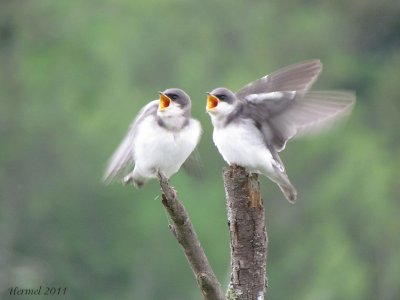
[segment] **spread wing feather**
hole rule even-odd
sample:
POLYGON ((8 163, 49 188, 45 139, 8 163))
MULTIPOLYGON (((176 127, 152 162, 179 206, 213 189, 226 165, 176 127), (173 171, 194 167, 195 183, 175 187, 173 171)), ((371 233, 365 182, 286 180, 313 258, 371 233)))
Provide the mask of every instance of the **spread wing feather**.
POLYGON ((235 95, 240 99, 244 99, 247 95, 273 92, 278 91, 308 91, 318 77, 322 69, 322 63, 318 60, 311 60, 300 63, 291 65, 278 70, 255 81, 248 84, 239 90, 235 95))
POLYGON ((355 102, 355 95, 353 92, 341 91, 316 91, 314 92, 309 92, 303 97, 295 98, 287 108, 280 113, 274 116, 270 120, 266 120, 267 124, 271 127, 274 133, 272 137, 272 143, 278 152, 283 150, 287 141, 295 136, 319 132, 328 128, 350 114, 355 102))
POLYGON ((132 168, 134 165, 134 157, 133 146, 137 128, 141 121, 149 116, 153 115, 155 116, 157 111, 159 100, 154 100, 149 103, 141 109, 137 116, 130 126, 129 130, 109 160, 105 171, 103 177, 103 182, 109 183, 114 180, 120 179, 122 177, 126 174, 128 168, 132 168))
POLYGON ((262 132, 267 144, 273 146, 278 152, 283 150, 288 140, 299 134, 321 131, 349 114, 355 102, 355 93, 344 91, 322 91, 310 92, 308 91, 317 78, 323 66, 318 59, 309 61, 289 66, 275 72, 247 85, 236 93, 237 97, 242 100, 243 104, 242 108, 245 116, 254 120, 262 132))

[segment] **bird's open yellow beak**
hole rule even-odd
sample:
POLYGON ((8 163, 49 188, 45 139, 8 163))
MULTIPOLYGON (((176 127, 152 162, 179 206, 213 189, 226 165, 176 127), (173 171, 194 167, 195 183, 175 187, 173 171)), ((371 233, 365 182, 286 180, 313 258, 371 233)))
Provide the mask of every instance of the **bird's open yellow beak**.
POLYGON ((167 108, 168 108, 171 102, 171 100, 168 96, 161 92, 158 94, 160 94, 159 103, 159 110, 162 111, 163 111, 167 108))
POLYGON ((208 92, 207 101, 207 111, 210 111, 217 107, 219 102, 219 99, 215 96, 209 93, 208 92))

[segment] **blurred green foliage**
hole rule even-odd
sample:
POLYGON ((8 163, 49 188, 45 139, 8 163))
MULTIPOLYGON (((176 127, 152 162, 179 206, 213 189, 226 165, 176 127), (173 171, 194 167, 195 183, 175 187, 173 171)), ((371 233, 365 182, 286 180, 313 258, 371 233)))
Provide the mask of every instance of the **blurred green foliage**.
POLYGON ((171 178, 191 216, 207 254, 220 280, 226 285, 229 275, 229 246, 221 168, 225 165, 211 141, 211 125, 205 110, 205 92, 222 85, 237 90, 243 85, 280 67, 310 58, 320 58, 324 64, 324 71, 316 87, 320 89, 351 89, 357 91, 357 102, 354 113, 346 124, 326 135, 291 142, 282 155, 292 181, 299 190, 299 201, 294 207, 287 203, 276 186, 262 178, 269 239, 268 271, 270 299, 302 299, 306 300, 351 299, 400 299, 400 234, 400 188, 398 172, 400 168, 400 88, 400 1, 331 1, 268 1, 98 0, 75 1, 71 0, 1 0, 0 5, 0 289, 2 299, 10 299, 7 289, 15 286, 28 288, 42 286, 67 287, 67 299, 201 299, 195 280, 180 248, 168 231, 168 219, 160 203, 158 184, 153 181, 139 191, 117 185, 105 186, 100 181, 105 163, 121 139, 138 110, 165 88, 178 87, 185 89, 192 97, 194 116, 202 121, 204 132, 199 149, 206 169, 206 177, 198 182, 182 172, 171 178))

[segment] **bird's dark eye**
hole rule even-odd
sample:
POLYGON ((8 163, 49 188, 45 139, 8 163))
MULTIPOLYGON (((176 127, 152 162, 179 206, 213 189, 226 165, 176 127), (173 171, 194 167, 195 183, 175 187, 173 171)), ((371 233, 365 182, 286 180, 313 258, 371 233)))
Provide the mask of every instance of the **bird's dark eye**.
POLYGON ((178 99, 178 95, 174 94, 167 94, 167 96, 173 100, 174 100, 178 99))
POLYGON ((222 101, 226 99, 226 95, 220 94, 222 95, 216 95, 216 96, 219 100, 223 100, 222 101))

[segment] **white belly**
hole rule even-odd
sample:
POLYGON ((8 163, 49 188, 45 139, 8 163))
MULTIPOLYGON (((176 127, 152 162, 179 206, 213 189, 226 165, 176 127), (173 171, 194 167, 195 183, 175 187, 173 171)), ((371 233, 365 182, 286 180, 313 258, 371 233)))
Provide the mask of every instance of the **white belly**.
POLYGON ((148 118, 140 127, 138 134, 135 138, 134 145, 134 151, 135 169, 142 177, 155 177, 158 170, 162 171, 168 178, 175 173, 176 173, 197 145, 201 132, 201 128, 197 121, 192 122, 181 130, 177 132, 170 131, 158 126, 153 118, 148 118))
POLYGON ((214 127, 213 140, 221 155, 228 164, 236 164, 246 168, 252 172, 265 173, 269 173, 273 171, 272 164, 271 165, 272 156, 265 145, 261 134, 253 124, 248 121, 243 121, 243 123, 237 124, 231 123, 224 127, 220 128, 214 127))

